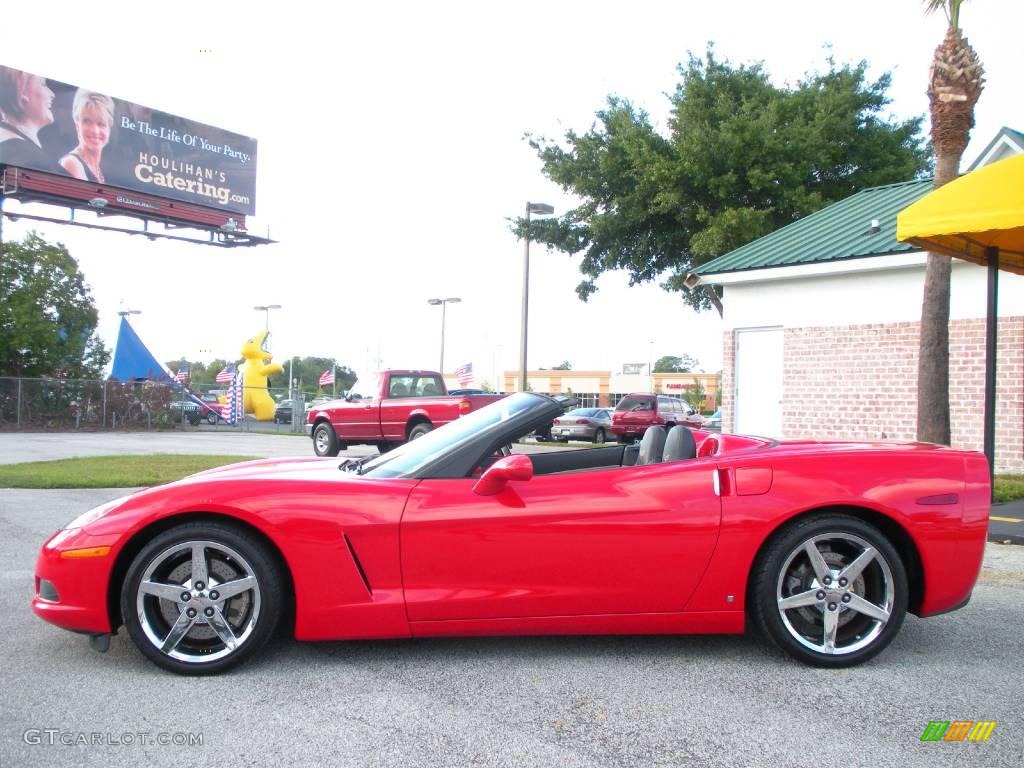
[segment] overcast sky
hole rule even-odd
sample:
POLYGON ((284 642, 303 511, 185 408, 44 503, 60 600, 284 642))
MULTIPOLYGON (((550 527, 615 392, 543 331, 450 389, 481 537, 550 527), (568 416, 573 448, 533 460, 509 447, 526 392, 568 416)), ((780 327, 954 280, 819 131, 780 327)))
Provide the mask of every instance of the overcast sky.
MULTIPOLYGON (((279 240, 276 245, 228 250, 57 226, 35 227, 45 238, 64 242, 81 265, 99 307, 103 340, 114 348, 119 308, 140 309, 132 324, 159 360, 235 358, 244 339, 264 326, 253 304, 282 304, 270 317, 274 356, 324 355, 363 372, 374 367, 438 367, 441 312, 426 299, 457 296, 463 303, 448 307, 445 369, 472 361, 480 381, 518 367, 523 248, 507 228, 528 200, 551 203, 561 213, 573 203, 544 177, 523 133, 560 137, 567 130, 587 131, 609 93, 631 99, 664 128, 679 63, 714 40, 717 55, 736 64, 761 61, 780 85, 824 66, 829 50, 838 62, 869 61, 872 76, 892 72, 892 114, 901 119, 927 113, 927 67, 946 26, 941 14, 925 18, 919 0, 653 2, 553 1, 543 4, 492 2, 258 3, 4 3, 1 62, 258 139, 257 215, 249 218, 249 231, 279 240)), ((579 260, 535 246, 531 252, 530 368, 551 367, 568 358, 576 369, 613 369, 669 354, 691 354, 711 373, 722 366, 722 327, 714 311, 698 315, 654 284, 629 288, 624 274, 605 275, 588 304, 575 298, 579 260)), ((1024 3, 1014 0, 965 2, 960 23, 988 71, 966 160, 969 164, 1003 125, 1024 130, 1019 34, 1024 27, 1024 3)), ((3 238, 20 238, 30 227, 5 219, 3 238)))

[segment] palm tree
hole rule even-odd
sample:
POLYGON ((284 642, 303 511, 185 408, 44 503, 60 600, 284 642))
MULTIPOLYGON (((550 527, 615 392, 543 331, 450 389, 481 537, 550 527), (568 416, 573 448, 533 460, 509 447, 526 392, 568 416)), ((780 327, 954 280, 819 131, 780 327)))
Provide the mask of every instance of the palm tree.
MULTIPOLYGON (((974 125, 974 108, 984 86, 984 70, 977 55, 959 29, 959 11, 965 0, 925 0, 927 14, 942 9, 949 23, 943 41, 935 51, 930 71, 928 89, 931 120, 931 138, 936 157, 934 187, 938 188, 957 177, 962 155, 968 143, 970 130, 974 125)), ((949 312, 951 259, 931 252, 928 257, 923 297, 918 374, 917 435, 919 440, 944 444, 950 444, 949 387, 949 312)))

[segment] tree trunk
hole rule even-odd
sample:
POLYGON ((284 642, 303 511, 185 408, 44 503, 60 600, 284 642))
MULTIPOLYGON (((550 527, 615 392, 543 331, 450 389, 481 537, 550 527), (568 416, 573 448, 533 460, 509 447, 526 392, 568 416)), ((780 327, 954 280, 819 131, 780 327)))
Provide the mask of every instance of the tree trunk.
POLYGON ((951 265, 951 257, 929 252, 924 285, 919 356, 917 398, 917 440, 949 445, 951 440, 949 406, 949 308, 951 265))
MULTIPOLYGON (((920 337, 917 396, 917 440, 949 445, 951 440, 949 397, 949 316, 952 258, 929 252, 924 285, 920 337)), ((961 154, 937 156, 934 187, 938 188, 957 177, 961 154)))

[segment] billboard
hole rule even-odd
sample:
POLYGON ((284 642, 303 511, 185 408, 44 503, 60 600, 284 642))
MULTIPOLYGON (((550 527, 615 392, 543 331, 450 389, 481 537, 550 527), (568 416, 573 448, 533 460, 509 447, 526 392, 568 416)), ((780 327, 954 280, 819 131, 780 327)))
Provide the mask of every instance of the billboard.
POLYGON ((76 86, 0 65, 0 164, 74 178, 153 196, 241 214, 254 214, 257 147, 255 139, 76 86))

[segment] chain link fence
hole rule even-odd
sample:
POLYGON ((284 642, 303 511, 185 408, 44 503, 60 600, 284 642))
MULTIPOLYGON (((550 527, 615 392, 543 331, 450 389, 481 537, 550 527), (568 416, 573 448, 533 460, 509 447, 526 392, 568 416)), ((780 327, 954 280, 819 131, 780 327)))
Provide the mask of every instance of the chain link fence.
POLYGON ((0 431, 68 431, 190 429, 234 429, 246 431, 304 432, 306 398, 300 393, 289 393, 287 389, 270 389, 269 393, 275 403, 274 419, 257 422, 250 413, 233 426, 223 416, 226 412, 226 391, 212 388, 208 393, 194 392, 207 402, 203 407, 189 399, 180 384, 44 378, 0 377, 0 431))

